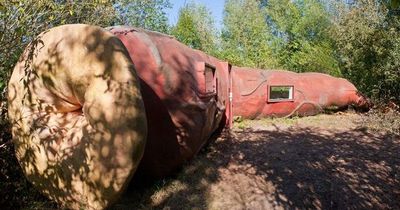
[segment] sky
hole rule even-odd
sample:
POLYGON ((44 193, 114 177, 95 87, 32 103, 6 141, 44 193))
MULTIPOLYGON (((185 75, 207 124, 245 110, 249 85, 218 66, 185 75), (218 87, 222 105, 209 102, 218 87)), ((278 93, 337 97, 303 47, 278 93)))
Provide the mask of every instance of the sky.
MULTIPOLYGON (((196 3, 200 3, 205 5, 211 12, 212 13, 212 17, 214 18, 217 29, 221 29, 222 24, 222 20, 224 4, 225 0, 192 0, 196 3)), ((175 25, 178 19, 179 11, 179 10, 185 3, 189 3, 191 0, 170 0, 171 4, 173 4, 173 8, 168 10, 167 11, 169 22, 169 24, 174 25, 175 25)))

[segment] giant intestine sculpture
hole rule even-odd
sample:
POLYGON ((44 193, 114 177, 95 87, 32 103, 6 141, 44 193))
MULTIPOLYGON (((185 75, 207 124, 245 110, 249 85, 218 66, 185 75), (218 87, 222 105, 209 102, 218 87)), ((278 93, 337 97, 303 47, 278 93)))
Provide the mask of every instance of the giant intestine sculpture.
POLYGON ((285 71, 262 70, 231 66, 229 63, 183 45, 172 37, 159 33, 131 27, 112 27, 105 29, 91 25, 76 24, 55 27, 40 34, 26 49, 15 67, 8 86, 9 115, 17 158, 26 177, 40 191, 66 208, 75 209, 104 209, 116 201, 127 186, 135 172, 151 177, 165 176, 190 159, 207 143, 211 136, 225 127, 231 128, 234 115, 251 119, 271 116, 312 115, 332 107, 340 108, 352 105, 357 108, 368 109, 368 102, 348 80, 317 73, 296 73, 285 71))

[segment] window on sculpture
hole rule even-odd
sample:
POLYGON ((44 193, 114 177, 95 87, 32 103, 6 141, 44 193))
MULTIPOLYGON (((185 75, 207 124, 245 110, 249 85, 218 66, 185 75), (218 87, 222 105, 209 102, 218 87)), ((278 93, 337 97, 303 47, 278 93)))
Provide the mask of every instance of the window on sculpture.
POLYGON ((293 101, 294 97, 294 86, 276 85, 278 86, 273 85, 275 86, 269 86, 268 95, 268 102, 278 102, 289 101, 293 101))

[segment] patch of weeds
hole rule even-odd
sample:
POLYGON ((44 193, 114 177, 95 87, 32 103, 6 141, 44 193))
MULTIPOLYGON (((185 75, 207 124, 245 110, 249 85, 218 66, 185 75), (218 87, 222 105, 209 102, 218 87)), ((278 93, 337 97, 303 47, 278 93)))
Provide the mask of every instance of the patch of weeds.
POLYGON ((244 120, 246 121, 237 122, 239 123, 234 123, 234 127, 242 130, 243 129, 247 128, 251 125, 249 125, 249 120, 244 120))
POLYGON ((285 125, 290 126, 296 125, 301 118, 297 116, 292 116, 294 117, 286 118, 264 118, 251 120, 245 119, 239 122, 235 122, 234 125, 235 128, 242 129, 248 128, 256 125, 259 126, 270 126, 276 124, 281 124, 285 125))
POLYGON ((399 135, 400 135, 400 111, 395 109, 389 108, 377 108, 379 109, 374 109, 367 113, 363 118, 362 122, 363 126, 364 126, 374 131, 383 131, 394 134, 399 135))
POLYGON ((234 128, 236 128, 242 130, 248 127, 249 127, 249 120, 243 119, 243 117, 241 116, 234 116, 233 121, 234 128))
POLYGON ((266 125, 267 123, 269 124, 276 123, 291 126, 297 124, 298 122, 301 118, 300 116, 294 115, 296 116, 281 118, 266 118, 261 120, 261 121, 265 121, 266 125))

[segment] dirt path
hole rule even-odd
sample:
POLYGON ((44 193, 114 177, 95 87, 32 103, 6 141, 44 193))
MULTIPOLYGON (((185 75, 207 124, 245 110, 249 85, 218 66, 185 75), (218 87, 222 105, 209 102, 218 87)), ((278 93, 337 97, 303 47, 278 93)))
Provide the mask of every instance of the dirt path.
POLYGON ((335 114, 293 119, 283 119, 242 122, 230 133, 225 133, 210 145, 175 177, 160 181, 149 186, 128 191, 112 209, 152 208, 157 209, 372 209, 400 209, 400 137, 383 133, 373 132, 360 126, 361 116, 354 114, 335 114))

